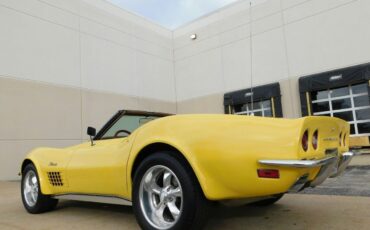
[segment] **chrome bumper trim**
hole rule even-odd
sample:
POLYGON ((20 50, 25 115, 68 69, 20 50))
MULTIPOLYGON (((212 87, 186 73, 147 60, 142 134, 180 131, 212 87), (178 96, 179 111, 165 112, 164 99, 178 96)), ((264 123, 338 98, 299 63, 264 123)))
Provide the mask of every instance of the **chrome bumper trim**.
POLYGON ((337 160, 337 156, 331 156, 322 159, 316 160, 260 160, 258 161, 260 164, 276 166, 290 167, 301 168, 310 168, 317 167, 328 164, 337 160))
POLYGON ((298 192, 304 189, 306 185, 306 184, 308 181, 308 174, 306 174, 298 178, 296 182, 292 185, 288 191, 289 192, 298 192))
MULTIPOLYGON (((265 165, 286 167, 303 168, 308 168, 321 167, 319 172, 316 176, 314 180, 310 182, 309 186, 314 187, 322 183, 329 177, 335 177, 341 175, 350 162, 354 155, 354 152, 346 152, 338 156, 336 155, 332 155, 322 159, 314 160, 259 160, 258 162, 265 165)), ((298 181, 297 187, 295 187, 294 184, 291 190, 297 190, 297 188, 303 184, 299 180, 301 178, 297 178, 298 181)))
POLYGON ((337 171, 338 163, 338 159, 339 159, 336 155, 335 160, 334 160, 325 164, 321 166, 320 170, 313 181, 310 182, 310 187, 315 187, 321 184, 330 176, 335 172, 337 171))
POLYGON ((329 176, 331 177, 335 177, 339 176, 344 172, 346 167, 347 167, 351 160, 354 156, 355 154, 352 152, 345 152, 347 153, 343 153, 338 163, 338 166, 336 167, 336 171, 335 171, 329 176))

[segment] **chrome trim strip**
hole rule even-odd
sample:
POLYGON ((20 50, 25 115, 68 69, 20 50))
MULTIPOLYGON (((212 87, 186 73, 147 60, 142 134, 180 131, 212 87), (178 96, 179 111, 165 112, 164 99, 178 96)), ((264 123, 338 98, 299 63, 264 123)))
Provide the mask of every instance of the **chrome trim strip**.
POLYGON ((53 196, 53 198, 58 199, 62 199, 79 201, 90 202, 103 203, 110 204, 123 205, 128 206, 132 206, 132 202, 123 198, 118 197, 114 196, 100 195, 77 194, 60 194, 62 195, 57 195, 53 196))
POLYGON ((336 177, 340 175, 344 172, 346 167, 347 167, 351 160, 354 156, 355 154, 352 152, 346 152, 344 153, 343 153, 339 161, 338 165, 337 170, 330 175, 331 179, 332 177, 336 177))
POLYGON ((335 161, 333 161, 329 162, 321 167, 319 172, 316 176, 314 180, 310 182, 310 187, 314 187, 319 185, 323 183, 333 172, 336 172, 339 160, 339 157, 335 157, 335 161))
POLYGON ((292 185, 288 191, 289 192, 298 192, 302 190, 305 186, 308 181, 308 176, 309 176, 308 174, 304 174, 304 175, 298 178, 296 182, 292 185))
MULTIPOLYGON (((320 167, 320 171, 310 183, 309 186, 314 187, 319 185, 325 181, 329 177, 334 177, 338 176, 343 173, 351 160, 355 154, 352 152, 346 152, 340 155, 330 155, 326 158, 315 160, 259 160, 258 162, 261 164, 273 166, 291 167, 300 168, 307 168, 320 167)), ((304 188, 303 180, 300 177, 293 185, 290 190, 295 191, 298 189, 304 188)))
POLYGON ((260 164, 276 166, 290 167, 303 168, 309 168, 318 167, 324 165, 329 164, 332 162, 337 160, 337 157, 335 156, 330 156, 325 158, 317 160, 260 160, 258 161, 260 164))

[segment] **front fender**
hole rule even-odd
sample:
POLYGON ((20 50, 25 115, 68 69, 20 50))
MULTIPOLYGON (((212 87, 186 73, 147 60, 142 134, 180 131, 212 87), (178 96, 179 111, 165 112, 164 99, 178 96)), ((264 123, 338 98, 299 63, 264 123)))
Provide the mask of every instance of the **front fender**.
POLYGON ((22 163, 22 167, 26 161, 31 161, 36 168, 39 178, 40 187, 42 193, 47 195, 56 193, 66 187, 68 187, 68 182, 67 177, 65 174, 65 170, 70 158, 69 152, 63 149, 49 148, 36 148, 27 155, 22 163), (50 183, 48 177, 48 172, 60 172, 63 182, 63 187, 53 187, 50 183))

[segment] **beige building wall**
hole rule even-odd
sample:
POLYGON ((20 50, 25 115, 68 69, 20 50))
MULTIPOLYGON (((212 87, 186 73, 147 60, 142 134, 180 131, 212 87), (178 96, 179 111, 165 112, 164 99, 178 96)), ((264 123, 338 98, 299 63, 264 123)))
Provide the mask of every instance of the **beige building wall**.
POLYGON ((223 100, 222 95, 226 92, 277 82, 281 85, 283 113, 285 117, 293 118, 301 116, 300 104, 298 90, 298 77, 370 62, 370 30, 366 29, 370 21, 370 1, 366 0, 271 0, 259 1, 253 1, 253 7, 249 8, 249 1, 241 1, 204 17, 175 30, 174 35, 174 54, 176 87, 179 112, 201 112, 206 113, 223 112, 223 100), (197 34, 197 40, 190 40, 190 34, 197 34))
POLYGON ((223 113, 223 93, 279 81, 281 87, 283 112, 285 117, 293 118, 301 116, 298 89, 298 78, 306 75, 370 62, 370 32, 367 28, 370 21, 370 0, 257 0, 250 9, 248 1, 239 1, 175 30, 170 31, 140 17, 125 11, 103 0, 0 0, 0 180, 19 179, 17 175, 20 163, 27 152, 33 148, 41 146, 62 147, 79 143, 87 138, 85 131, 87 126, 94 126, 99 129, 118 109, 132 109, 178 113, 223 113), (190 35, 195 33, 199 37, 191 41, 190 35))
POLYGON ((102 0, 24 0, 20 1, 8 0, 0 0, 0 132, 0 180, 12 180, 19 179, 18 174, 21 162, 27 152, 34 148, 43 146, 62 147, 80 143, 88 138, 85 132, 87 126, 93 126, 99 129, 118 109, 129 109, 159 111, 176 113, 173 65, 172 32, 142 18, 122 10, 102 0))

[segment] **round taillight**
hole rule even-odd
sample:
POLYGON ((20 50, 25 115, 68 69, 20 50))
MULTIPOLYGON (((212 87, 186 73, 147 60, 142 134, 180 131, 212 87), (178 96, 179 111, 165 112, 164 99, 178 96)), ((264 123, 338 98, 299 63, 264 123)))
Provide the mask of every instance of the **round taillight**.
POLYGON ((316 130, 313 135, 312 140, 312 145, 315 150, 317 149, 318 145, 318 130, 316 130))
POLYGON ((307 151, 308 147, 308 131, 306 130, 303 135, 302 138, 302 147, 304 151, 307 151))

